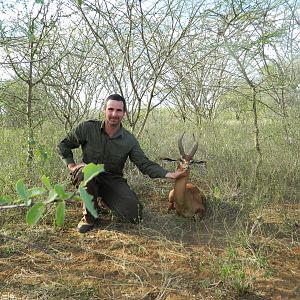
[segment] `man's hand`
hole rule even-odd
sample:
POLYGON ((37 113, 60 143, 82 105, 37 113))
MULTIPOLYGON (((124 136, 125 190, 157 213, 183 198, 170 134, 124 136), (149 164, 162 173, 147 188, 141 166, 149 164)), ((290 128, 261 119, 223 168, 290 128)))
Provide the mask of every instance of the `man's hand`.
POLYGON ((86 165, 85 163, 75 164, 76 163, 72 163, 67 165, 68 168, 72 173, 77 169, 86 165))
POLYGON ((167 173, 165 177, 167 178, 176 179, 183 177, 188 176, 188 172, 185 170, 176 170, 175 172, 171 172, 167 173))

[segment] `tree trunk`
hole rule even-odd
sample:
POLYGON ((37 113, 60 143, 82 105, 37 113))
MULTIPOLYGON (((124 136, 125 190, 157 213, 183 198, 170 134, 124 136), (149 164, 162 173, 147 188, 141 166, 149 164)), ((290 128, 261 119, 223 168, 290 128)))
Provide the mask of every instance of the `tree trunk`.
POLYGON ((31 42, 29 43, 30 53, 30 58, 28 74, 28 80, 26 81, 27 85, 27 100, 26 98, 27 108, 26 114, 27 120, 27 154, 26 163, 28 168, 30 168, 34 156, 33 149, 34 144, 33 131, 32 109, 32 105, 33 85, 34 87, 33 80, 33 61, 34 57, 33 50, 33 43, 31 42))
POLYGON ((257 181, 259 180, 260 176, 260 170, 262 162, 262 153, 260 143, 260 131, 258 123, 257 104, 257 93, 255 87, 253 87, 252 92, 252 107, 253 119, 255 139, 255 147, 257 154, 257 158, 255 168, 255 177, 257 181))

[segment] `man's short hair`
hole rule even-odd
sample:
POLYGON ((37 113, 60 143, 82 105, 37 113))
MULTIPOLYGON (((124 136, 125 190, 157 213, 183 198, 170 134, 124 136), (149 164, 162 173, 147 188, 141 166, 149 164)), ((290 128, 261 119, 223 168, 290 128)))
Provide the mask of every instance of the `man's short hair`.
POLYGON ((122 95, 116 94, 111 94, 113 95, 109 95, 106 100, 106 102, 110 100, 120 101, 124 103, 123 104, 124 112, 126 112, 126 102, 124 98, 125 97, 120 96, 122 95))

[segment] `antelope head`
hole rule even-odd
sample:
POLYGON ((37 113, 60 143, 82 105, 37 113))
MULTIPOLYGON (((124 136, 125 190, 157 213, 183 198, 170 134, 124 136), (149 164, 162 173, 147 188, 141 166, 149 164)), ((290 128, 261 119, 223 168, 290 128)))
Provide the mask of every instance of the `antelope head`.
POLYGON ((189 153, 187 155, 185 152, 182 142, 183 137, 185 133, 184 133, 179 137, 178 142, 178 147, 180 154, 179 163, 178 168, 181 170, 189 170, 191 164, 195 163, 194 162, 193 158, 198 148, 198 142, 195 141, 195 138, 193 134, 193 137, 194 141, 191 149, 189 153))
POLYGON ((182 141, 185 133, 183 133, 178 139, 178 147, 180 155, 180 159, 166 158, 162 158, 162 160, 169 162, 177 162, 178 164, 178 169, 187 171, 189 170, 191 165, 194 164, 204 164, 207 162, 203 160, 197 160, 197 161, 193 159, 194 156, 197 151, 198 147, 198 142, 195 141, 195 138, 193 134, 193 137, 194 141, 192 146, 188 154, 186 154, 183 146, 183 142, 182 141))

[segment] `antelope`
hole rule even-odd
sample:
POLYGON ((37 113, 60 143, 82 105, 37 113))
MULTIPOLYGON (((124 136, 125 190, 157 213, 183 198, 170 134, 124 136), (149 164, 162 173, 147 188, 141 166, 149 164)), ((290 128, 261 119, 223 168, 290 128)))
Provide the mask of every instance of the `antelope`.
POLYGON ((203 216, 205 209, 205 204, 206 200, 205 196, 196 186, 191 183, 188 183, 190 168, 190 164, 197 163, 202 164, 206 162, 202 161, 194 161, 193 158, 198 148, 198 142, 196 142, 194 137, 194 142, 189 154, 185 154, 184 147, 183 149, 182 141, 184 133, 178 138, 178 146, 181 158, 176 160, 167 158, 166 160, 171 161, 178 161, 177 170, 187 170, 187 176, 182 177, 175 180, 174 189, 170 191, 169 196, 169 202, 168 211, 175 209, 178 215, 184 217, 203 216))

